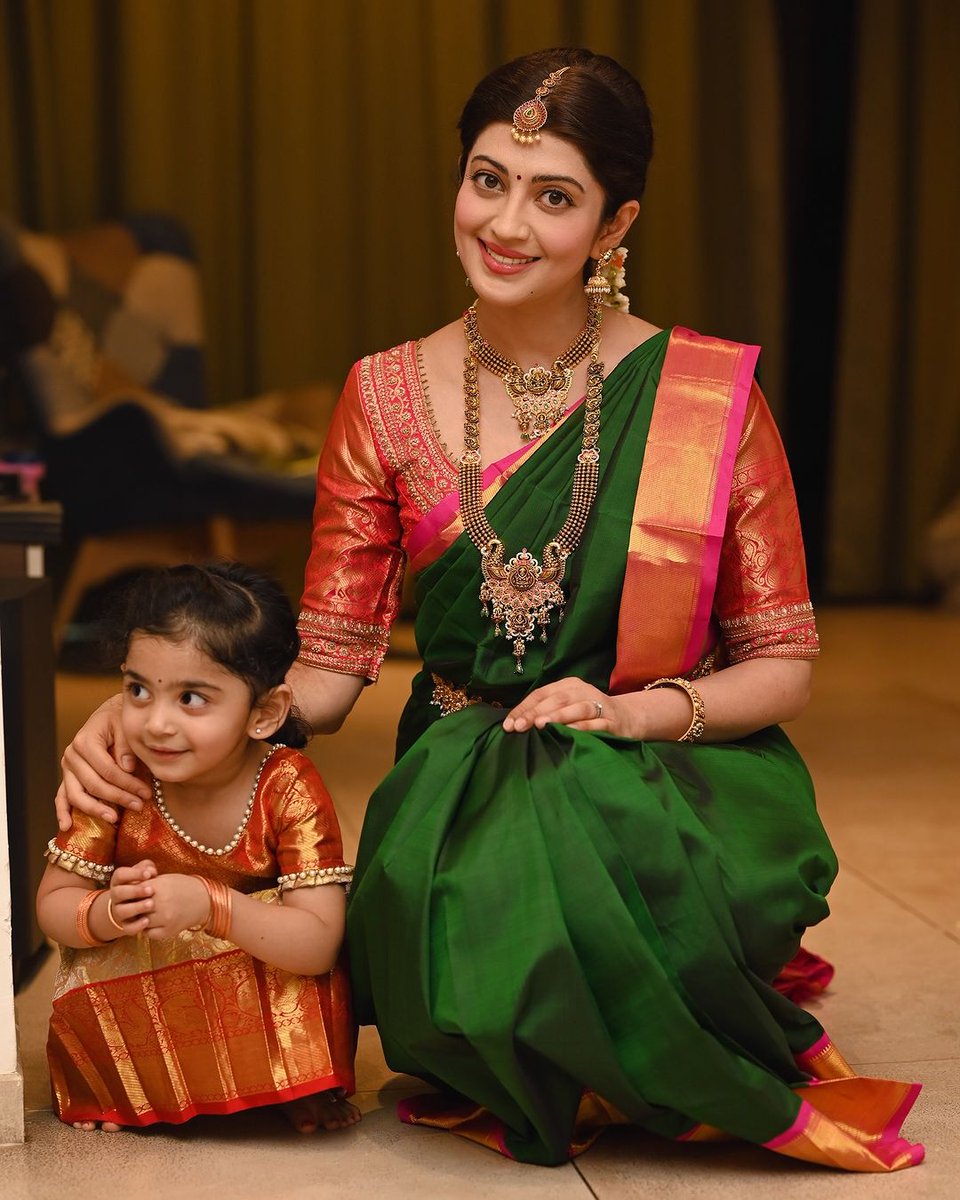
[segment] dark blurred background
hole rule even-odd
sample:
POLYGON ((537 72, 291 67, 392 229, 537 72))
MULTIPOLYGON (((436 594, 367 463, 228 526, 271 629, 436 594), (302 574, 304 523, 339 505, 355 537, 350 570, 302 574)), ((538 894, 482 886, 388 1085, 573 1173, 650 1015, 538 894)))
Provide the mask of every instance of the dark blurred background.
POLYGON ((782 428, 795 473, 816 597, 829 599, 923 599, 935 593, 924 559, 928 525, 960 492, 960 385, 956 368, 960 327, 960 87, 960 5, 948 0, 279 0, 3 0, 0 4, 0 211, 28 230, 59 232, 132 212, 173 213, 193 235, 201 264, 207 327, 207 382, 215 403, 308 381, 338 382, 356 357, 427 332, 457 315, 467 298, 451 242, 458 113, 471 87, 493 64, 538 47, 578 43, 616 57, 642 80, 654 112, 656 147, 644 209, 632 235, 627 285, 634 310, 650 320, 763 344, 762 379, 782 428))

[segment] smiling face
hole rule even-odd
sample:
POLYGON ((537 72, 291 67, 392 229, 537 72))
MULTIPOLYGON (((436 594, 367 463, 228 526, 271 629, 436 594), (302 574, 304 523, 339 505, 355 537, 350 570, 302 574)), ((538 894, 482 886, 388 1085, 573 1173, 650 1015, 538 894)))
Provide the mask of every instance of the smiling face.
POLYGON ((512 138, 509 124, 497 123, 485 127, 471 148, 455 208, 455 239, 461 262, 479 297, 500 305, 520 305, 530 301, 569 296, 582 287, 582 271, 585 261, 602 253, 619 227, 618 220, 602 221, 606 196, 577 148, 545 130, 535 145, 520 145, 512 138))
POLYGON ((178 641, 136 633, 130 639, 122 670, 124 686, 120 723, 134 753, 160 782, 212 784, 230 778, 247 755, 260 709, 251 705, 249 685, 204 654, 190 640, 178 641))

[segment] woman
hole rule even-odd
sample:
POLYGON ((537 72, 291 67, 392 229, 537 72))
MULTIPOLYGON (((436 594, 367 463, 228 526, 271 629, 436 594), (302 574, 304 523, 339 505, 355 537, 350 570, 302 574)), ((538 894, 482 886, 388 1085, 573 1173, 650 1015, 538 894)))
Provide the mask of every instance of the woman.
MULTIPOLYGON (((803 710, 817 644, 793 495, 779 439, 753 376, 758 349, 658 328, 623 311, 617 247, 637 215, 653 139, 642 89, 610 58, 558 49, 523 57, 484 78, 465 106, 454 239, 478 300, 460 319, 424 339, 360 361, 349 377, 319 468, 315 526, 300 626, 305 650, 290 677, 299 706, 318 732, 336 729, 383 659, 405 560, 417 578, 417 640, 424 662, 400 723, 396 766, 369 802, 347 923, 359 1019, 378 1023, 388 1064, 429 1080, 440 1092, 406 1103, 403 1119, 454 1130, 524 1161, 556 1164, 585 1147, 605 1124, 625 1120, 678 1139, 733 1135, 806 1160, 863 1171, 896 1170, 923 1157, 897 1132, 917 1088, 855 1077, 816 1021, 770 987, 806 927, 822 919, 837 863, 817 817, 807 771, 778 725, 803 710)), ((67 752, 68 790, 81 805, 135 790, 104 753, 118 747, 109 712, 67 752)))

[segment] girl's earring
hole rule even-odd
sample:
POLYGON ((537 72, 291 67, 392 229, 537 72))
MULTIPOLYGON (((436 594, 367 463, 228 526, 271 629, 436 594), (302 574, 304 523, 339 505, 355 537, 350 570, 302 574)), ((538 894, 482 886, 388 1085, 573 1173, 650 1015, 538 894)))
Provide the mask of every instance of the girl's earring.
POLYGON ((262 731, 260 726, 256 726, 258 727, 255 727, 255 733, 256 735, 260 735, 262 731))

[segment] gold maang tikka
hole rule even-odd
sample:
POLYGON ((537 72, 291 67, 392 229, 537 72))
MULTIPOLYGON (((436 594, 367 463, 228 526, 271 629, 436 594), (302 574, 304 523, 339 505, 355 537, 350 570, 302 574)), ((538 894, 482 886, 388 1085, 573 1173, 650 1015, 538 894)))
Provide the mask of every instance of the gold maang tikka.
POLYGON ((518 106, 513 115, 512 137, 520 144, 532 144, 540 140, 539 130, 543 128, 547 120, 547 110, 544 103, 544 99, 556 85, 569 66, 552 71, 536 90, 534 97, 518 106))

